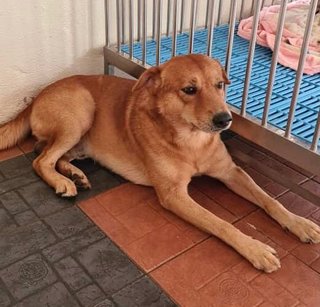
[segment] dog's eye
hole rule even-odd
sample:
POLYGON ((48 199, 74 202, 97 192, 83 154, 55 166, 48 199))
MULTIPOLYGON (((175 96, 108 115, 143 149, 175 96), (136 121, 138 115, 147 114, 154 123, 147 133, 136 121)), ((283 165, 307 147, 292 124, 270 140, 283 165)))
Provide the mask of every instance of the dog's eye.
POLYGON ((195 95, 197 91, 197 88, 194 86, 187 86, 189 87, 182 88, 182 90, 185 94, 190 95, 195 95))
POLYGON ((223 89, 224 85, 224 82, 221 81, 216 84, 218 85, 216 85, 218 89, 223 89))

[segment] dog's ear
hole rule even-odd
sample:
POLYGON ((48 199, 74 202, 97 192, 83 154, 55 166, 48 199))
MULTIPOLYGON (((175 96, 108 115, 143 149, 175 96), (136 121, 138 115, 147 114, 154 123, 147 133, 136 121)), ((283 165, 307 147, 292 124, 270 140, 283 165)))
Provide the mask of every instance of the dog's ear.
POLYGON ((225 85, 226 84, 230 84, 231 82, 228 78, 225 70, 224 69, 223 67, 222 69, 222 73, 225 85))
POLYGON ((140 89, 143 87, 147 88, 150 92, 153 92, 160 86, 161 82, 160 75, 160 71, 159 67, 152 67, 147 70, 142 74, 133 88, 132 91, 135 91, 140 89))

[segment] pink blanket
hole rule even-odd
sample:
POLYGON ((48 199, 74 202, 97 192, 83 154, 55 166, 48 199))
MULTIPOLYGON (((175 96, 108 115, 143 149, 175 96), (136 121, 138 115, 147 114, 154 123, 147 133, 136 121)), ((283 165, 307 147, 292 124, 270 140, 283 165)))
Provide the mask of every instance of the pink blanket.
MULTIPOLYGON (((278 62, 287 67, 297 70, 300 52, 310 3, 308 0, 299 0, 288 4, 286 13, 285 22, 278 58, 278 62)), ((261 10, 259 18, 259 24, 257 38, 257 43, 263 46, 268 47, 273 50, 274 48, 275 37, 280 7, 279 5, 273 5, 275 6, 266 7, 261 10)), ((304 67, 304 73, 309 74, 313 74, 320 73, 320 12, 315 17, 311 37, 309 44, 308 53, 304 67)), ((253 17, 250 17, 239 22, 238 35, 250 41, 251 36, 253 17)))

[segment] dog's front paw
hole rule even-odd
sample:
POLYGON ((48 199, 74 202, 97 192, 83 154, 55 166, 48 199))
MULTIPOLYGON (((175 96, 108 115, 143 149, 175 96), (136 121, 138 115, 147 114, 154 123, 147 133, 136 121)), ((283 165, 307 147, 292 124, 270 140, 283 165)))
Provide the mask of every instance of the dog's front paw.
POLYGON ((309 243, 320 243, 320 227, 313 222, 309 220, 299 216, 295 216, 292 222, 288 228, 287 226, 288 229, 298 237, 299 237, 302 242, 309 243))
POLYGON ((272 247, 257 240, 250 238, 249 244, 245 247, 246 251, 244 255, 253 265, 256 269, 262 270, 268 273, 278 270, 281 266, 276 251, 272 247))
POLYGON ((77 195, 77 189, 74 183, 70 180, 66 178, 64 179, 59 179, 59 180, 56 184, 55 188, 56 194, 58 194, 62 196, 63 197, 72 197, 77 195))

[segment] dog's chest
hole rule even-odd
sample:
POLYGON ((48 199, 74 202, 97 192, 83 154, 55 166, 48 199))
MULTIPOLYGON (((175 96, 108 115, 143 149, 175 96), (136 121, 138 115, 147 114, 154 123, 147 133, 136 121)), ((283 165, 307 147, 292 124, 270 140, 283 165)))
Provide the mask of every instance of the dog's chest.
POLYGON ((211 139, 208 139, 206 135, 203 137, 200 136, 197 140, 197 138, 190 138, 188 143, 186 142, 182 149, 181 153, 184 161, 188 163, 192 168, 193 175, 206 173, 212 164, 212 160, 214 159, 214 148, 216 144, 215 140, 211 139))

